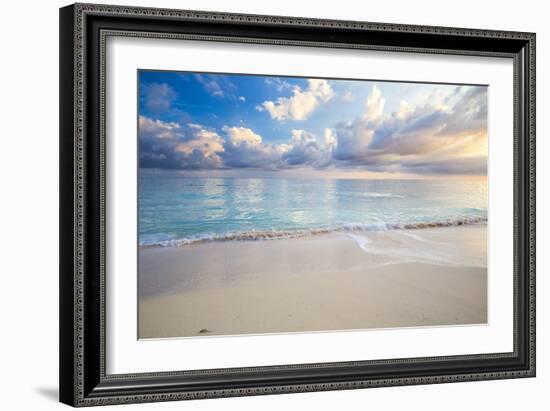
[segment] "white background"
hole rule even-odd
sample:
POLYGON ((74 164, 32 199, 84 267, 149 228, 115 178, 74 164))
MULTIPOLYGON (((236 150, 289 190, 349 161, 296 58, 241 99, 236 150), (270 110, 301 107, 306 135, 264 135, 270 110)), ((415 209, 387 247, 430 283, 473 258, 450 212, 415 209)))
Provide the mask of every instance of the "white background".
POLYGON ((513 179, 513 89, 513 68, 511 59, 423 55, 359 50, 340 50, 317 48, 293 47, 114 37, 107 41, 107 130, 107 199, 106 212, 110 223, 107 228, 107 339, 107 373, 130 373, 195 369, 364 360, 483 353, 508 352, 513 351, 513 179), (359 78, 488 84, 489 188, 488 265, 488 325, 310 333, 291 333, 274 335, 156 340, 137 340, 137 290, 137 240, 136 236, 137 203, 137 146, 136 131, 137 105, 128 103, 137 100, 137 68, 149 69, 160 68, 173 70, 304 75, 329 78, 338 77, 359 78))
MULTIPOLYGON (((4 285, 0 305, 1 326, 0 375, 2 390, 0 404, 3 409, 53 409, 65 407, 57 403, 58 288, 58 9, 66 3, 60 1, 28 1, 3 5, 2 43, 1 94, 2 145, 0 166, 1 208, 1 271, 4 285)), ((276 2, 205 0, 171 0, 116 2, 112 3, 165 7, 362 20, 531 31, 537 32, 538 154, 538 273, 538 377, 534 379, 483 382, 285 395, 128 406, 119 409, 187 409, 191 410, 220 409, 309 409, 360 408, 383 409, 461 410, 465 408, 510 410, 519 408, 546 409, 548 405, 547 391, 550 384, 548 347, 550 299, 543 297, 550 293, 550 285, 545 274, 550 271, 550 261, 544 252, 549 244, 550 221, 542 210, 548 207, 550 191, 543 183, 550 174, 549 161, 543 161, 543 155, 550 150, 548 139, 550 128, 542 113, 550 111, 550 99, 543 93, 548 90, 548 80, 543 74, 549 72, 550 32, 542 2, 524 0, 520 3, 500 1, 484 2, 465 0, 458 2, 424 1, 360 2, 349 0, 322 3, 280 0, 276 2)))

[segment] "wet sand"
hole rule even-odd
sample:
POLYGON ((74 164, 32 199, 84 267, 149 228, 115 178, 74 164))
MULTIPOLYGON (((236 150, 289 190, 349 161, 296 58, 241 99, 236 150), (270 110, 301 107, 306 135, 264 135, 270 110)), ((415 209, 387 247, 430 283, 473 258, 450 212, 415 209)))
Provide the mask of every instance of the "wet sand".
POLYGON ((388 231, 320 234, 307 237, 266 241, 236 241, 204 243, 170 248, 146 247, 140 248, 139 275, 139 338, 157 338, 270 333, 469 324, 483 324, 487 322, 487 232, 485 224, 468 226, 388 231))

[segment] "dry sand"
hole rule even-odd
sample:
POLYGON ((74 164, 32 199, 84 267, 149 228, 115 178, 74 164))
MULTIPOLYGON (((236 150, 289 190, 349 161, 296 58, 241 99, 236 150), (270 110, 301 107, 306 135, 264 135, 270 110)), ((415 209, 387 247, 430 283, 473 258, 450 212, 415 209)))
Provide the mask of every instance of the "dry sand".
POLYGON ((301 238, 266 241, 240 241, 196 244, 175 248, 141 248, 139 276, 139 338, 158 338, 379 328, 469 324, 487 323, 486 225, 414 230, 400 230, 371 233, 331 233, 301 238))

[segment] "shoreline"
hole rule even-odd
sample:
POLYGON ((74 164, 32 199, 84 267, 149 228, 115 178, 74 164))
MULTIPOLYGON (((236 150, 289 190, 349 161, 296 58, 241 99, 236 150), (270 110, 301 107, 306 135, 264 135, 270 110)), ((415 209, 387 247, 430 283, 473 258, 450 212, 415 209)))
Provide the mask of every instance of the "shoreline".
POLYGON ((410 223, 388 224, 383 223, 359 224, 351 223, 333 227, 326 227, 306 229, 286 230, 256 230, 236 232, 230 232, 218 234, 206 234, 189 237, 171 239, 148 243, 139 243, 137 247, 144 248, 167 247, 179 247, 197 244, 216 242, 241 241, 266 241, 286 239, 293 239, 335 233, 373 232, 380 231, 407 230, 422 230, 435 228, 456 227, 479 225, 487 225, 487 218, 476 217, 474 218, 464 218, 453 221, 441 221, 410 223))
POLYGON ((337 232, 273 241, 232 241, 189 244, 183 247, 160 247, 140 246, 139 265, 139 338, 162 338, 219 335, 252 334, 468 324, 482 324, 487 322, 487 277, 486 244, 487 226, 482 224, 406 230, 337 232))

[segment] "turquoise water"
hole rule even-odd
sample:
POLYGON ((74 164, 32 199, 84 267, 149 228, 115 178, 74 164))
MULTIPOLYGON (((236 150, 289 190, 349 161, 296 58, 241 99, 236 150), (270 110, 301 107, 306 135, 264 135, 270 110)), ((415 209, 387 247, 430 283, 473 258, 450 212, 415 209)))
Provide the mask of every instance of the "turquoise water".
POLYGON ((167 172, 156 173, 142 169, 139 180, 139 244, 144 245, 154 245, 174 246, 205 241, 257 240, 294 237, 329 231, 384 230, 485 223, 487 219, 487 183, 485 179, 453 180, 378 180, 247 178, 190 178, 167 172))

